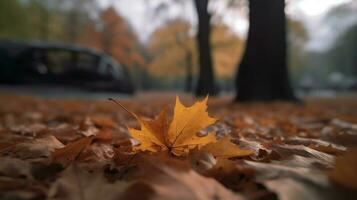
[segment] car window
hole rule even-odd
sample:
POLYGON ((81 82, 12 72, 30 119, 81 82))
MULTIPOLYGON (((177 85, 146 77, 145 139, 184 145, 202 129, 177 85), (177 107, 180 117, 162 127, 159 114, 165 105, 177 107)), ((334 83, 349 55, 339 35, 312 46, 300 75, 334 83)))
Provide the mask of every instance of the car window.
POLYGON ((118 79, 122 78, 122 76, 119 72, 117 68, 110 63, 108 63, 106 67, 107 73, 116 79, 118 79))
POLYGON ((25 55, 25 60, 22 60, 22 62, 26 62, 30 64, 30 69, 28 69, 33 71, 31 72, 34 72, 38 74, 44 74, 48 73, 48 66, 45 65, 48 64, 45 52, 37 49, 36 49, 32 51, 32 56, 27 55, 26 57, 25 55))
POLYGON ((87 71, 96 70, 97 68, 98 63, 99 59, 97 56, 95 56, 85 53, 79 53, 77 59, 77 68, 83 70, 87 71))
POLYGON ((71 52, 62 50, 50 50, 46 52, 46 60, 44 64, 47 66, 48 71, 49 71, 54 74, 63 74, 70 70, 73 66, 74 65, 72 57, 71 52))
POLYGON ((124 76, 124 72, 122 67, 116 62, 111 58, 108 56, 104 56, 102 61, 101 64, 98 69, 99 73, 103 74, 104 75, 108 75, 116 79, 122 79, 124 76))
POLYGON ((110 62, 113 67, 116 68, 117 73, 118 73, 122 75, 124 75, 124 70, 120 64, 114 60, 115 59, 110 58, 110 62))

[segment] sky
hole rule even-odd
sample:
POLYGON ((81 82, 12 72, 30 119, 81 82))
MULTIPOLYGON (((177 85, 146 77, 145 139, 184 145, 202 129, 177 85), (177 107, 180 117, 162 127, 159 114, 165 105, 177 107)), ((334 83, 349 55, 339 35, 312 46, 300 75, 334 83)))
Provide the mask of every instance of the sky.
MULTIPOLYGON (((286 14, 295 19, 302 21, 306 26, 311 35, 309 43, 307 47, 312 50, 319 51, 326 49, 330 44, 332 39, 337 37, 337 33, 322 22, 324 15, 332 8, 339 5, 354 0, 290 0, 290 1, 286 8, 286 14)), ((153 15, 150 8, 152 8, 159 3, 166 0, 98 0, 99 4, 104 8, 112 4, 118 11, 121 15, 128 19, 130 23, 138 35, 141 41, 145 42, 149 38, 151 33, 159 26, 163 24, 165 20, 153 15)), ((247 36, 246 35, 249 24, 247 20, 247 13, 234 10, 226 10, 224 4, 226 0, 215 0, 210 9, 219 15, 221 20, 230 27, 232 31, 243 37, 247 36)), ((196 16, 192 0, 184 0, 185 4, 184 7, 175 6, 171 6, 168 13, 165 13, 166 20, 177 17, 183 17, 193 24, 197 24, 196 16)), ((357 18, 350 20, 354 23, 357 18)))
POLYGON ((295 0, 295 3, 286 9, 286 14, 298 20, 303 22, 309 33, 310 39, 309 43, 307 44, 307 48, 313 51, 322 51, 327 49, 331 46, 341 33, 352 25, 357 23, 357 2, 354 3, 355 14, 343 18, 343 20, 339 19, 331 20, 328 22, 324 21, 325 14, 329 11, 336 6, 349 2, 353 2, 355 0, 295 0))

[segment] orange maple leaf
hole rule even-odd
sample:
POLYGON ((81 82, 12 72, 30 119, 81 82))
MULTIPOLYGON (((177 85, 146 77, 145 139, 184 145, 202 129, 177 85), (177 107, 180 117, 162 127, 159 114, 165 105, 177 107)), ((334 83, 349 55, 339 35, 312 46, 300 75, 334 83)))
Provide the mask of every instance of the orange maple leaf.
POLYGON ((129 132, 132 137, 140 142, 140 144, 134 147, 134 151, 144 151, 155 152, 167 150, 175 155, 180 156, 187 154, 191 149, 205 145, 216 141, 215 135, 211 133, 205 136, 201 137, 197 135, 199 131, 215 123, 217 120, 208 116, 207 109, 207 105, 208 97, 201 101, 199 101, 190 107, 185 107, 181 102, 177 96, 174 111, 174 115, 172 121, 168 123, 166 108, 161 112, 155 120, 148 121, 141 118, 134 114, 133 114, 139 122, 141 127, 140 130, 129 128, 129 132))

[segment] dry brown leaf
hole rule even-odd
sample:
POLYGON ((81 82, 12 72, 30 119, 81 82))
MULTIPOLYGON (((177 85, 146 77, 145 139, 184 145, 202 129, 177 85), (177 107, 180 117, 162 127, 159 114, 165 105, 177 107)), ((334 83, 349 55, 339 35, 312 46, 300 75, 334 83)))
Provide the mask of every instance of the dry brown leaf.
POLYGON ((242 197, 232 192, 224 187, 219 183, 215 180, 211 178, 204 177, 192 170, 186 171, 179 171, 163 166, 161 168, 163 174, 156 177, 152 182, 150 182, 153 188, 156 193, 153 199, 171 200, 192 199, 198 200, 215 199, 243 199, 242 197))
POLYGON ((94 138, 95 137, 84 137, 80 139, 67 145, 63 148, 56 150, 52 155, 52 161, 55 163, 60 163, 65 165, 74 160, 78 158, 79 154, 86 148, 90 145, 94 138))
POLYGON ((256 171, 256 180, 262 181, 280 178, 292 178, 301 180, 321 186, 325 187, 329 185, 328 180, 324 173, 322 171, 299 166, 290 166, 283 162, 279 162, 277 161, 273 163, 262 163, 250 161, 244 161, 244 164, 256 171))
POLYGON ((23 159, 26 159, 44 157, 49 157, 52 152, 65 146, 55 137, 51 135, 49 135, 47 136, 22 143, 17 144, 8 148, 8 149, 2 151, 2 154, 12 154, 12 156, 17 155, 15 156, 23 159))
POLYGON ((169 125, 165 108, 156 119, 151 121, 147 121, 135 115, 141 126, 141 130, 129 128, 129 132, 134 139, 140 141, 140 145, 136 146, 133 150, 155 152, 167 150, 176 155, 179 156, 187 154, 189 150, 216 141, 215 134, 210 134, 201 137, 196 134, 203 129, 216 122, 216 119, 209 117, 207 111, 207 104, 208 96, 202 101, 196 102, 192 107, 185 107, 180 101, 177 96, 175 106, 173 119, 169 125))
POLYGON ((21 178, 12 178, 0 176, 0 199, 4 200, 13 199, 39 199, 39 197, 45 197, 46 195, 46 187, 42 184, 37 181, 21 178))
POLYGON ((88 117, 84 119, 81 123, 79 127, 80 132, 85 136, 89 137, 90 136, 95 136, 98 132, 99 131, 97 127, 95 125, 91 119, 91 118, 88 117))
POLYGON ((310 158, 313 158, 321 162, 325 163, 329 165, 332 165, 334 161, 334 156, 323 152, 318 151, 314 149, 307 147, 303 145, 273 145, 271 148, 275 150, 277 152, 284 157, 295 155, 298 155, 310 158))
POLYGON ((217 164, 217 160, 215 159, 211 153, 203 151, 194 151, 192 154, 191 152, 188 158, 192 168, 198 172, 204 172, 212 168, 217 164))
POLYGON ((357 149, 352 149, 342 156, 336 158, 336 161, 334 170, 329 173, 329 178, 333 181, 339 184, 350 188, 357 189, 357 175, 356 171, 357 167, 357 149))
POLYGON ((91 163, 97 162, 110 161, 114 156, 114 151, 112 145, 104 143, 94 143, 87 148, 78 156, 78 160, 79 160, 82 162, 93 162, 91 163))
POLYGON ((84 200, 113 199, 122 199, 122 196, 127 188, 129 184, 124 182, 116 182, 112 184, 105 180, 103 174, 97 172, 91 173, 88 172, 75 165, 70 165, 66 170, 62 172, 59 178, 55 182, 51 184, 50 189, 48 195, 48 199, 53 200, 84 200))
POLYGON ((218 142, 205 145, 202 149, 204 151, 206 151, 210 153, 216 158, 224 158, 243 157, 248 156, 253 154, 254 152, 255 151, 243 149, 239 148, 236 144, 232 143, 230 138, 229 137, 225 137, 225 138, 219 140, 218 142))
POLYGON ((329 154, 335 155, 339 155, 343 153, 345 151, 335 148, 331 145, 326 146, 322 145, 310 144, 308 147, 316 150, 319 151, 329 154))
POLYGON ((227 187, 236 191, 249 190, 253 190, 251 189, 258 190, 255 188, 251 188, 254 187, 253 179, 255 172, 253 169, 247 168, 240 165, 240 162, 234 161, 227 159, 217 159, 217 161, 216 165, 212 168, 202 173, 206 176, 212 177, 227 187))
POLYGON ((95 117, 91 117, 92 122, 97 126, 102 128, 106 127, 104 128, 114 128, 116 125, 116 123, 114 122, 112 118, 101 116, 93 116, 95 117))
POLYGON ((276 193, 279 199, 280 200, 302 200, 300 199, 309 200, 317 200, 334 199, 334 198, 328 195, 331 195, 326 192, 327 193, 322 193, 317 189, 306 184, 302 184, 302 183, 294 179, 290 178, 283 178, 279 179, 275 179, 271 180, 263 181, 263 184, 270 190, 276 193))
POLYGON ((97 141, 104 142, 108 142, 112 140, 113 139, 113 135, 112 131, 107 129, 102 129, 104 130, 100 130, 95 136, 94 140, 97 141))
POLYGON ((31 167, 30 163, 24 161, 16 158, 12 158, 4 157, 2 158, 0 158, 0 172, 1 176, 3 176, 15 178, 28 178, 28 179, 32 178, 31 171, 31 167))

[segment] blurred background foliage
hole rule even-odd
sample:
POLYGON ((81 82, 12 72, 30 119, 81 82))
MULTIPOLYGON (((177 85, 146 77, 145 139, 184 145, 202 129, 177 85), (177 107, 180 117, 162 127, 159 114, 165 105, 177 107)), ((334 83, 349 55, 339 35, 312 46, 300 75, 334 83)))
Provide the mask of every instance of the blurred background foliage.
MULTIPOLYGON (((0 39, 37 40, 53 42, 62 42, 87 46, 103 51, 111 55, 120 63, 129 69, 138 89, 173 89, 190 91, 194 88, 197 77, 198 66, 197 61, 198 54, 195 41, 196 25, 183 17, 166 17, 169 4, 159 4, 151 8, 156 14, 149 19, 160 18, 165 18, 164 22, 157 26, 146 40, 142 40, 127 19, 122 16, 114 6, 103 7, 97 0, 0 0, 0 39)), ((332 8, 323 17, 322 23, 327 24, 338 33, 330 42, 330 46, 321 50, 315 50, 308 47, 309 42, 314 36, 301 20, 288 16, 288 23, 289 63, 292 80, 294 87, 306 89, 316 87, 322 88, 333 87, 346 88, 356 84, 357 70, 357 24, 356 5, 351 1, 332 8), (341 23, 349 24, 347 25, 341 28, 341 23)), ((235 32, 221 20, 219 14, 213 16, 211 42, 213 54, 214 69, 220 89, 224 91, 232 91, 236 67, 244 50, 245 42, 245 36, 235 32)), ((246 3, 233 3, 229 1, 231 10, 244 13, 246 3)), ((179 5, 177 0, 175 6, 179 5)), ((183 12, 186 7, 182 7, 183 12)))

